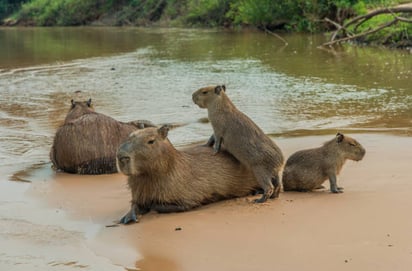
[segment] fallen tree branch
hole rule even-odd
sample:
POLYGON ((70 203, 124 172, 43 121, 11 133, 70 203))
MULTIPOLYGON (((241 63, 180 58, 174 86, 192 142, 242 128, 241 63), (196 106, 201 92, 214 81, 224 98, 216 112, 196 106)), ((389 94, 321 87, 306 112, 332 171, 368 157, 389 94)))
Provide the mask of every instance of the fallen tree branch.
POLYGON ((335 39, 338 33, 343 29, 345 32, 347 36, 352 36, 352 34, 349 34, 349 32, 345 27, 341 25, 336 22, 333 21, 326 17, 325 19, 324 17, 324 21, 325 21, 332 24, 337 28, 335 32, 332 35, 330 39, 331 41, 335 39))
POLYGON ((395 16, 395 18, 396 18, 400 21, 410 23, 412 23, 412 20, 410 19, 405 18, 403 17, 395 16))
POLYGON ((288 44, 288 42, 280 36, 277 34, 271 31, 265 27, 264 28, 265 33, 267 33, 274 36, 284 42, 285 46, 289 45, 288 44))
POLYGON ((406 5, 404 6, 399 6, 391 8, 387 8, 379 9, 372 11, 367 14, 358 16, 347 22, 344 26, 346 28, 350 25, 351 25, 361 20, 362 20, 362 23, 376 16, 381 14, 396 13, 412 13, 412 6, 406 5))
POLYGON ((359 38, 376 32, 384 28, 388 27, 397 23, 398 22, 403 22, 412 23, 412 20, 404 17, 398 16, 397 13, 412 13, 412 4, 405 4, 407 5, 402 5, 391 8, 385 8, 379 9, 372 11, 367 14, 356 17, 341 25, 327 18, 323 20, 334 25, 336 29, 331 36, 329 42, 324 43, 322 46, 330 46, 342 42, 359 38), (382 14, 392 14, 394 18, 392 21, 388 22, 377 27, 373 29, 359 33, 356 33, 359 26, 372 18, 382 14), (344 35, 341 39, 337 39, 338 34, 343 31, 344 35), (349 32, 348 27, 353 25, 354 33, 349 32))
POLYGON ((347 37, 336 40, 331 41, 323 44, 323 46, 330 46, 341 42, 359 38, 376 32, 382 29, 390 26, 398 22, 399 20, 395 18, 395 19, 387 23, 383 24, 378 27, 374 29, 370 30, 357 34, 353 36, 347 36, 347 37))
POLYGON ((394 12, 391 12, 392 15, 400 21, 410 23, 412 23, 412 20, 407 18, 397 16, 394 12))

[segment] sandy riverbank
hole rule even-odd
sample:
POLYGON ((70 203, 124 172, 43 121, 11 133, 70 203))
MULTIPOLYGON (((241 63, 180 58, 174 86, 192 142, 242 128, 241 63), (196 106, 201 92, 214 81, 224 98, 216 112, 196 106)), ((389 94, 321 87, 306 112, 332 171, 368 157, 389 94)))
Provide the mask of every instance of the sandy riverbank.
MULTIPOLYGON (((130 195, 126 185, 126 177, 119 174, 99 176, 84 176, 55 173, 29 184, 22 197, 14 202, 11 196, 7 203, 17 205, 27 197, 39 203, 39 208, 30 208, 37 218, 28 218, 30 225, 38 227, 36 233, 22 232, 23 236, 19 242, 9 242, 13 251, 24 250, 27 243, 46 252, 48 261, 43 264, 53 270, 53 254, 58 258, 64 251, 50 250, 50 234, 49 219, 61 220, 77 225, 65 240, 66 246, 80 243, 80 250, 70 249, 61 270, 75 270, 72 265, 77 265, 84 270, 112 270, 109 265, 102 267, 94 264, 83 251, 92 251, 93 257, 107 261, 118 267, 140 268, 144 270, 197 270, 226 270, 409 270, 412 265, 412 218, 409 214, 412 207, 412 175, 409 170, 412 162, 412 137, 370 134, 353 134, 367 150, 364 160, 358 163, 350 161, 346 163, 337 182, 346 189, 344 194, 332 194, 325 190, 312 193, 282 193, 280 198, 261 205, 251 203, 252 197, 226 201, 206 206, 186 213, 166 214, 151 213, 143 217, 140 223, 126 226, 105 227, 111 225, 128 211, 130 195), (43 238, 45 242, 32 242, 43 238), (59 212, 66 214, 61 219, 59 212)), ((318 146, 333 136, 329 135, 280 139, 276 140, 286 156, 299 149, 318 146)), ((9 255, 7 251, 0 254, 0 263, 12 270, 24 270, 10 260, 7 265, 4 257, 9 255)), ((1 223, 8 222, 12 228, 16 215, 0 210, 1 223)), ((2 182, 5 190, 10 189, 17 184, 2 182)), ((61 240, 59 231, 55 231, 55 239, 61 240)), ((35 263, 41 267, 41 259, 35 263)), ((30 258, 30 251, 26 256, 30 258)))

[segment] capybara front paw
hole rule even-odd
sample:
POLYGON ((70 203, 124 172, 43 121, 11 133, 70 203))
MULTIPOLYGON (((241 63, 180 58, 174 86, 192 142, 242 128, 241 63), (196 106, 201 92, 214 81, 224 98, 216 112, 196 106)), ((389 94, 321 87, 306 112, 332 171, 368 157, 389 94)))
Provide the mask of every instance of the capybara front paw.
POLYGON ((130 210, 127 214, 120 219, 120 223, 123 224, 135 223, 139 222, 138 218, 134 210, 130 210))
POLYGON ((331 192, 334 193, 343 193, 343 191, 344 193, 343 188, 335 188, 337 189, 332 189, 331 192))

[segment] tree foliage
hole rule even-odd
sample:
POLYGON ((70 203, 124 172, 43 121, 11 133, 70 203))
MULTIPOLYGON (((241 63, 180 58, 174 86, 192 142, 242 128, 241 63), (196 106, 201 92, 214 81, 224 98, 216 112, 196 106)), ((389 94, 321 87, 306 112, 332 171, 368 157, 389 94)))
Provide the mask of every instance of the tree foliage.
POLYGON ((11 14, 19 9, 20 9, 22 3, 24 3, 28 1, 29 0, 0 0, 0 19, 11 14))
POLYGON ((330 41, 323 44, 325 47, 346 41, 353 41, 363 43, 370 43, 383 44, 388 46, 401 47, 411 47, 412 43, 409 37, 412 32, 412 19, 410 19, 412 12, 412 7, 411 3, 406 5, 400 5, 388 8, 386 7, 372 10, 364 14, 359 15, 346 21, 343 25, 326 18, 325 20, 336 26, 336 31, 330 36, 330 41))
POLYGON ((379 5, 388 5, 397 0, 254 0, 111 0, 22 0, 18 1, 0 0, 0 11, 9 10, 5 13, 10 14, 10 2, 19 3, 16 18, 22 22, 29 22, 36 25, 79 25, 88 24, 94 21, 110 17, 113 25, 146 25, 160 23, 169 25, 177 22, 186 26, 243 26, 248 25, 270 30, 281 29, 288 31, 323 31, 331 28, 330 24, 325 23, 323 19, 327 17, 339 23, 351 16, 365 12, 369 8, 379 5))

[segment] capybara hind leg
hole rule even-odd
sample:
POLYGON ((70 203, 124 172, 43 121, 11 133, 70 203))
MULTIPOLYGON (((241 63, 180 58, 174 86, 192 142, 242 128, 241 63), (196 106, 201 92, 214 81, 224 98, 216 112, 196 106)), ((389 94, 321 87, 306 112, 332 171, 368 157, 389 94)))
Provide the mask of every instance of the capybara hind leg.
POLYGON ((281 187, 280 183, 279 178, 278 176, 273 176, 275 177, 272 177, 271 181, 273 185, 274 189, 273 194, 272 193, 271 198, 278 198, 280 193, 281 187))
POLYGON ((152 207, 147 207, 142 205, 138 205, 138 214, 143 215, 149 212, 150 212, 151 208, 152 207))
MULTIPOLYGON (((267 198, 268 200, 271 196, 268 195, 272 193, 268 193, 269 190, 265 191, 267 192, 264 192, 261 198, 257 199, 254 200, 255 203, 263 203, 267 201, 267 198)), ((273 187, 271 190, 273 194, 273 187)))
POLYGON ((254 168, 253 171, 257 181, 263 190, 263 194, 261 198, 255 200, 256 203, 262 203, 266 201, 271 197, 274 192, 274 187, 270 176, 266 176, 269 174, 265 174, 265 169, 261 168, 254 168))

